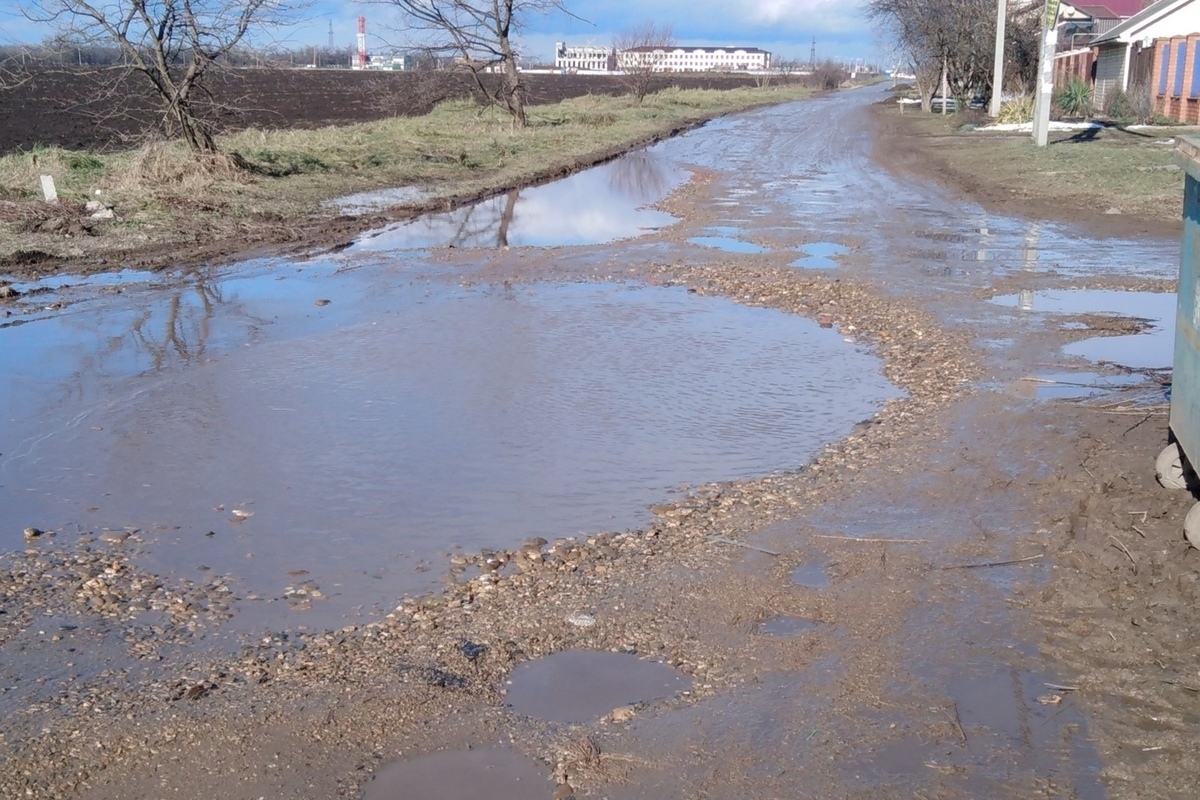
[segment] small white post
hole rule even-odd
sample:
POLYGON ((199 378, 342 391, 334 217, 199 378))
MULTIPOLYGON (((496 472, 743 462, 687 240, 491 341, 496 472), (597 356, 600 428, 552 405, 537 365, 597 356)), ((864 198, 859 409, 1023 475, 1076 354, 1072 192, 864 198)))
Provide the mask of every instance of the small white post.
POLYGON ((55 183, 52 175, 41 175, 40 178, 41 187, 44 195, 45 201, 49 203, 56 203, 58 199, 55 183))

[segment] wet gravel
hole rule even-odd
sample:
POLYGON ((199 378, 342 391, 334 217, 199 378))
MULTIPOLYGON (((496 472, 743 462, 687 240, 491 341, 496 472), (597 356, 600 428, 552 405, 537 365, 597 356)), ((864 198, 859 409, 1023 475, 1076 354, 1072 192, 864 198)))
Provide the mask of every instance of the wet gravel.
MULTIPOLYGON (((444 591, 401 601, 384 620, 334 631, 268 632, 234 656, 189 647, 163 652, 163 642, 181 643, 236 611, 236 595, 223 576, 175 584, 141 571, 124 551, 132 542, 105 542, 86 535, 69 547, 50 537, 0 561, 1 635, 5 641, 46 613, 97 614, 123 622, 121 635, 132 656, 170 659, 162 669, 136 682, 117 669, 59 694, 49 716, 28 714, 7 723, 0 769, 0 796, 75 797, 154 757, 158 749, 237 739, 238 719, 295 720, 297 706, 327 708, 309 735, 317 748, 335 742, 349 760, 338 790, 352 796, 365 773, 384 761, 381 741, 428 726, 444 715, 470 707, 482 729, 502 727, 504 682, 516 663, 567 649, 617 650, 661 659, 694 679, 692 693, 666 702, 692 702, 737 679, 737 655, 689 633, 686 602, 655 593, 664 576, 697 573, 739 548, 716 539, 738 539, 840 492, 843 484, 864 480, 895 443, 927 428, 943 405, 966 392, 978 369, 967 330, 942 331, 929 315, 853 280, 834 280, 789 269, 731 263, 711 266, 647 265, 641 271, 645 280, 811 317, 881 356, 886 376, 906 392, 798 471, 692 488, 652 509, 656 521, 640 530, 527 542, 516 548, 449 557, 444 591), (148 613, 159 616, 155 624, 137 621, 148 613)), ((567 782, 570 778, 561 731, 529 722, 528 743, 567 782)))

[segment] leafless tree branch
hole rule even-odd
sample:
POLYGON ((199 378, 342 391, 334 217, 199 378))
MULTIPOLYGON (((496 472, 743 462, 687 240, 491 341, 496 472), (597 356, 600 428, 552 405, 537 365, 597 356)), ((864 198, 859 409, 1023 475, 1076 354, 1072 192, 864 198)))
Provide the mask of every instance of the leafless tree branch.
POLYGON ((169 133, 180 136, 196 154, 217 154, 212 116, 204 113, 209 95, 205 82, 213 67, 228 59, 250 34, 292 22, 306 0, 35 0, 23 9, 31 20, 60 25, 63 35, 84 44, 105 44, 120 50, 123 74, 140 74, 152 85, 169 133))
POLYGON ((561 0, 380 0, 401 10, 411 26, 411 32, 428 51, 454 55, 461 67, 469 71, 479 92, 491 104, 501 108, 511 115, 515 127, 527 125, 527 91, 518 69, 517 37, 528 17, 556 12, 568 13, 561 0), (484 80, 483 75, 500 72, 504 78, 498 83, 484 80))
POLYGON ((640 104, 649 92, 655 75, 663 71, 668 52, 677 45, 671 24, 660 25, 650 21, 624 30, 614 40, 614 48, 623 84, 640 104))

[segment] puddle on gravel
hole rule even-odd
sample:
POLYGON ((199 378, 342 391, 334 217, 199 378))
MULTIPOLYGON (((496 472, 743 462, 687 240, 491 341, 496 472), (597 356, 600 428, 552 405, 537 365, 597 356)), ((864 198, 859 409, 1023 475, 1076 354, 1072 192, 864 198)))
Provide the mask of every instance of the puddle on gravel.
POLYGON ((821 588, 829 584, 829 577, 825 564, 817 560, 813 560, 798 565, 790 571, 790 580, 793 585, 809 588, 821 588))
POLYGON ((841 265, 834 257, 846 254, 850 251, 846 247, 830 242, 816 242, 803 245, 800 249, 807 255, 792 262, 790 266, 804 268, 823 269, 834 268, 841 265))
POLYGON ((540 800, 551 796, 554 786, 532 761, 512 751, 496 748, 484 748, 462 751, 436 752, 389 764, 379 769, 364 787, 362 800, 461 800, 468 798, 487 798, 491 800, 540 800))
POLYGON ((691 174, 657 155, 653 149, 634 153, 552 183, 508 193, 443 214, 432 214, 382 229, 359 239, 349 252, 425 249, 437 247, 472 248, 537 247, 593 245, 639 236, 673 224, 677 218, 648 206, 662 200, 687 181, 691 174))
POLYGON ((691 688, 692 680, 665 663, 645 660, 626 653, 568 650, 518 665, 511 674, 506 701, 516 713, 546 721, 571 723, 594 720, 624 706, 667 699, 691 688))
POLYGON ((731 237, 719 236, 700 236, 687 239, 689 243, 708 248, 721 250, 726 252, 742 254, 754 254, 770 252, 768 248, 731 237))
POLYGON ((761 623, 758 627, 758 632, 767 636, 788 637, 813 632, 819 629, 820 623, 811 619, 789 615, 779 615, 761 623))
POLYGON ((1024 291, 1018 294, 1002 295, 992 299, 993 303, 1017 308, 1022 312, 1039 312, 1061 314, 1106 314, 1145 320, 1151 323, 1151 327, 1141 333, 1112 336, 1097 336, 1069 344, 1063 348, 1064 353, 1097 362, 1107 362, 1134 369, 1170 367, 1173 363, 1177 295, 1173 293, 1143 292, 1127 292, 1112 290, 1063 290, 1059 291, 1024 291))
POLYGON ((878 360, 809 320, 671 288, 589 284, 454 288, 356 271, 316 280, 291 272, 142 292, 0 332, 1 417, 0 504, 15 523, 0 534, 3 547, 20 548, 23 525, 55 529, 66 523, 149 530, 144 565, 156 574, 193 574, 199 563, 244 580, 243 588, 264 597, 260 613, 284 614, 291 624, 338 625, 357 607, 386 614, 400 595, 436 586, 448 547, 511 548, 526 537, 622 530, 648 520, 646 508, 682 482, 732 479, 798 466, 899 393, 882 377, 878 360), (303 569, 321 594, 303 614, 287 614, 296 583, 287 573, 303 569))
POLYGON ((386 209, 394 206, 421 202, 429 197, 429 193, 415 186, 404 186, 357 193, 327 200, 321 203, 321 207, 333 209, 344 215, 358 215, 386 209))

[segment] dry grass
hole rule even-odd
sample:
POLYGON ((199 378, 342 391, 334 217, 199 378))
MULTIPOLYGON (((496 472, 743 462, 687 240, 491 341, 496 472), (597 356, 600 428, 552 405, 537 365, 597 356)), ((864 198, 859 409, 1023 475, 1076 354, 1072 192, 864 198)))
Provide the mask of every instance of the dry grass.
POLYGON ((1068 209, 1084 207, 1102 212, 1111 208, 1119 208, 1122 214, 1167 222, 1179 220, 1182 206, 1183 174, 1174 162, 1174 149, 1170 132, 1108 128, 1066 132, 1051 131, 1049 146, 1037 148, 1027 135, 999 135, 976 131, 960 131, 963 118, 908 114, 903 118, 913 131, 931 138, 930 156, 952 173, 967 177, 996 194, 1018 201, 1028 200, 1068 209))

